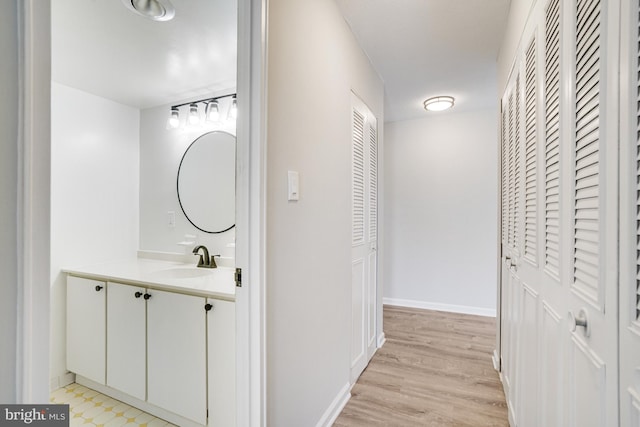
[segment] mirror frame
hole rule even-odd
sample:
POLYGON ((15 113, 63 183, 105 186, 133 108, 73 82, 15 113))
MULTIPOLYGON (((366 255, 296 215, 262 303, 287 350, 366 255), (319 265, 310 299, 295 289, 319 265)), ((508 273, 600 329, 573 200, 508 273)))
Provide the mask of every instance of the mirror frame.
MULTIPOLYGON (((176 178, 176 192, 181 210, 188 221, 192 225, 197 229, 203 232, 210 234, 220 234, 228 231, 232 229, 236 226, 235 221, 235 215, 234 218, 234 223, 226 229, 218 231, 212 231, 206 230, 195 224, 191 219, 185 210, 182 201, 180 197, 180 187, 179 183, 180 173, 184 160, 191 147, 196 143, 202 138, 210 134, 215 133, 223 133, 232 136, 237 145, 237 139, 236 136, 229 132, 221 130, 213 130, 205 133, 199 136, 191 142, 183 154, 179 164, 177 173, 176 178)), ((236 158, 237 156, 237 146, 236 147, 236 158)), ((234 187, 234 193, 236 193, 235 186, 234 187)), ((234 164, 236 160, 234 157, 234 164)))

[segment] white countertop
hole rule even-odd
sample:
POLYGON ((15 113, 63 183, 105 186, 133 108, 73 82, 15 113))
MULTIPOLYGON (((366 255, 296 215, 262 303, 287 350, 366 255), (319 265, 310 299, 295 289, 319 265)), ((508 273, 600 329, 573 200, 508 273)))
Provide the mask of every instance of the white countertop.
POLYGON ((62 271, 71 275, 84 277, 107 281, 111 281, 147 287, 152 288, 196 295, 231 301, 235 301, 235 282, 234 277, 235 269, 228 267, 219 267, 215 269, 196 268, 195 264, 187 264, 176 262, 138 258, 134 259, 72 268, 61 269, 62 271))

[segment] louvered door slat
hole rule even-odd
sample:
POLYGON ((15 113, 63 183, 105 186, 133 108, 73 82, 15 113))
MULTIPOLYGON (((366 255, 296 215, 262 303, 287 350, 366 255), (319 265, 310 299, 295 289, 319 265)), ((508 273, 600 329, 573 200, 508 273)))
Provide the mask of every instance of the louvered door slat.
POLYGON ((537 151, 537 126, 536 93, 537 68, 536 65, 536 40, 534 36, 528 47, 525 56, 525 170, 525 219, 524 252, 525 258, 537 264, 537 151))
POLYGON ((560 159, 559 140, 560 112, 560 15, 559 0, 551 0, 547 6, 545 13, 545 76, 544 80, 545 88, 544 92, 545 96, 545 154, 544 163, 545 171, 544 196, 545 200, 544 225, 544 261, 545 269, 557 278, 559 274, 559 197, 560 175, 559 163, 560 159))
POLYGON ((600 188, 600 80, 600 0, 578 0, 576 6, 577 17, 576 36, 575 124, 574 167, 574 195, 573 199, 574 219, 573 233, 574 239, 574 262, 573 281, 575 286, 582 290, 584 294, 598 303, 599 270, 600 188))
POLYGON ((352 181, 352 189, 353 193, 352 202, 352 244, 362 243, 364 239, 364 192, 365 188, 364 171, 364 116, 355 109, 353 111, 353 158, 352 181))
POLYGON ((503 244, 507 244, 508 236, 508 226, 509 218, 508 199, 509 195, 508 186, 508 157, 507 114, 507 107, 503 104, 502 119, 502 132, 501 137, 502 151, 501 158, 502 164, 502 175, 501 179, 502 195, 502 240, 503 244))
POLYGON ((520 75, 516 75, 515 90, 514 119, 513 139, 514 149, 514 188, 513 195, 514 199, 513 228, 513 244, 516 254, 519 255, 520 245, 520 229, 519 225, 520 215, 521 178, 520 151, 521 143, 520 139, 521 127, 522 129, 520 108, 521 104, 521 96, 520 75))
POLYGON ((370 241, 375 241, 377 238, 377 172, 377 131, 374 126, 370 126, 369 141, 369 181, 370 185, 369 204, 369 237, 370 241))
POLYGON ((509 184, 508 187, 508 208, 509 212, 508 233, 508 244, 512 249, 515 245, 514 239, 515 229, 515 194, 514 190, 515 174, 514 132, 514 104, 513 93, 511 93, 509 97, 508 106, 508 172, 509 170, 508 179, 509 184))

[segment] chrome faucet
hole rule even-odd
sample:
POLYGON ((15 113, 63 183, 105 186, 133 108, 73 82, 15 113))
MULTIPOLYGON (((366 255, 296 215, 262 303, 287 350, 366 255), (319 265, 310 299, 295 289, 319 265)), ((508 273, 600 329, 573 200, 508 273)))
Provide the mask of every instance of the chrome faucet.
POLYGON ((199 255, 199 261, 196 267, 207 268, 217 268, 215 261, 215 257, 221 255, 215 255, 209 256, 209 252, 207 248, 203 245, 199 245, 193 249, 193 255, 199 255), (199 254, 200 249, 203 249, 203 254, 199 254))

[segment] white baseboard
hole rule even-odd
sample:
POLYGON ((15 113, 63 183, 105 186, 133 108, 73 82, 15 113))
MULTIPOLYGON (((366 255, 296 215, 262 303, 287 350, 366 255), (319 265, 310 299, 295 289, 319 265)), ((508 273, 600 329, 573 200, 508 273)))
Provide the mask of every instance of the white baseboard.
POLYGON ((486 308, 447 304, 413 300, 389 298, 383 298, 383 304, 414 308, 433 310, 457 313, 476 315, 490 317, 496 317, 496 310, 486 308))
POLYGON ((58 389, 66 386, 75 382, 75 373, 67 372, 63 374, 50 379, 50 393, 58 389))
POLYGON ((384 344, 386 342, 386 338, 384 332, 383 332, 379 334, 377 340, 377 348, 381 348, 384 344))
POLYGON ((500 356, 498 354, 496 349, 494 349, 492 356, 493 365, 495 370, 499 372, 501 372, 500 360, 500 356))
POLYGON ((332 402, 316 425, 316 427, 328 427, 332 426, 335 421, 338 417, 350 398, 351 397, 350 390, 351 387, 349 383, 342 387, 342 388, 332 402))
POLYGON ((77 374, 75 382, 98 392, 104 394, 157 417, 176 425, 183 427, 202 427, 202 425, 149 403, 128 395, 123 392, 93 381, 77 374))

